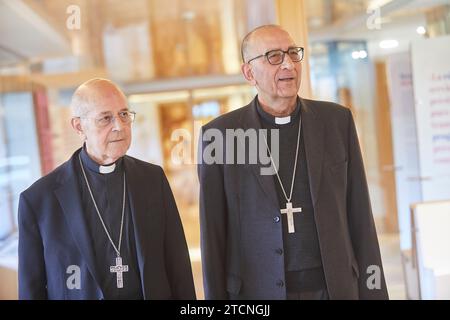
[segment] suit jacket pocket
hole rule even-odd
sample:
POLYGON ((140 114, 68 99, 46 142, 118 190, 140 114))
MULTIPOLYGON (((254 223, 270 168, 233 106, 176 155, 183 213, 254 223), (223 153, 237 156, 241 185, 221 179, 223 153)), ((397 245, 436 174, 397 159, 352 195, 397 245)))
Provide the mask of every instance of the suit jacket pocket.
POLYGON ((232 275, 228 274, 230 275, 227 275, 227 291, 232 294, 236 295, 239 294, 241 287, 242 282, 240 278, 236 276, 232 275))

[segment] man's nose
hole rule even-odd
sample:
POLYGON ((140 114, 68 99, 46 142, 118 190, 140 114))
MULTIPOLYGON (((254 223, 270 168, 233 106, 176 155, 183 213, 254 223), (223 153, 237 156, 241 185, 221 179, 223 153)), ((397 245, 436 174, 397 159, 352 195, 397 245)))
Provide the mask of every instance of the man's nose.
POLYGON ((118 116, 114 116, 112 119, 113 129, 114 131, 118 131, 122 130, 124 123, 120 120, 118 116))
POLYGON ((294 62, 293 62, 288 54, 285 54, 282 64, 281 63, 281 68, 291 70, 294 68, 294 62))

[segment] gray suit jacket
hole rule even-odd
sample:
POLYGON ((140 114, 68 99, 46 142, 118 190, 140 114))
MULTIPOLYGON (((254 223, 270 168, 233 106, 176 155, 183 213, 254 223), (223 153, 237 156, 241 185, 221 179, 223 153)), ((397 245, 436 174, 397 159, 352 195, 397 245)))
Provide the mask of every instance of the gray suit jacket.
MULTIPOLYGON (((376 232, 372 214, 364 167, 354 123, 350 110, 334 103, 301 99, 301 114, 305 148, 312 199, 328 293, 331 299, 384 299, 388 298, 376 232)), ((211 164, 201 163, 198 167, 200 186, 200 212, 202 257, 205 295, 206 299, 286 299, 284 258, 278 249, 283 247, 282 227, 280 221, 280 211, 273 176, 260 175, 261 164, 211 164)), ((226 129, 241 129, 260 128, 255 102, 257 97, 249 105, 219 117, 203 127, 202 132, 212 128, 219 130, 225 135, 226 129)), ((199 151, 203 152, 210 142, 201 142, 199 151)), ((236 148, 244 147, 238 143, 236 148)), ((227 153, 224 148, 224 160, 227 153)))

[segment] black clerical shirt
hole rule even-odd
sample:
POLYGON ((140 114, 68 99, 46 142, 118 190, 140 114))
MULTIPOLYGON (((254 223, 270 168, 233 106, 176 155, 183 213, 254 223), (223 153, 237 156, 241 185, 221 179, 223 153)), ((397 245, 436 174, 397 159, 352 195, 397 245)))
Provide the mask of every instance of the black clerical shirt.
MULTIPOLYGON (((94 255, 100 283, 105 299, 143 299, 142 288, 137 259, 135 240, 129 197, 125 197, 125 206, 122 242, 120 251, 123 265, 128 265, 128 272, 123 272, 123 288, 117 288, 117 274, 110 272, 110 267, 116 264, 116 253, 108 238, 99 218, 90 195, 80 166, 78 172, 84 214, 87 222, 91 237, 94 255)), ((118 247, 122 213, 123 191, 123 178, 124 166, 122 158, 116 161, 116 169, 112 172, 103 174, 99 172, 99 165, 91 159, 83 147, 80 155, 94 198, 107 229, 116 247, 118 247)))
MULTIPOLYGON (((302 131, 301 135, 294 188, 291 201, 294 208, 302 207, 302 212, 293 213, 294 219, 295 233, 288 233, 287 220, 286 214, 282 214, 284 256, 286 277, 286 287, 288 292, 301 292, 325 289, 326 285, 323 271, 318 238, 314 216, 314 211, 310 191, 305 150, 303 140, 302 131)), ((301 115, 301 103, 298 98, 296 107, 290 116, 290 122, 283 124, 276 124, 275 117, 263 110, 258 102, 257 108, 262 128, 268 130, 268 136, 267 141, 271 149, 270 129, 279 129, 279 175, 288 198, 290 194, 298 136, 299 122, 301 115)), ((286 208, 286 199, 276 175, 273 175, 274 180, 281 210, 286 208)))

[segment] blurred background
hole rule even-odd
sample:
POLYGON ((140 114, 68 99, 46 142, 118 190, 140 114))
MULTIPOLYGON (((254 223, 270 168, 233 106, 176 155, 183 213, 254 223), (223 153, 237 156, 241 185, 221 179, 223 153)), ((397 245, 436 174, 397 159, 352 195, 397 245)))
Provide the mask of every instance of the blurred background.
POLYGON ((20 193, 36 180, 67 160, 81 143, 71 127, 69 105, 72 94, 79 84, 93 77, 105 77, 117 82, 127 96, 130 108, 138 113, 133 128, 133 142, 128 154, 163 166, 171 184, 183 222, 190 251, 198 297, 203 298, 199 241, 198 200, 198 183, 194 156, 196 152, 196 133, 201 125, 220 115, 249 103, 255 95, 254 89, 246 84, 240 72, 240 42, 247 32, 260 25, 272 23, 279 24, 290 32, 297 44, 306 47, 300 96, 337 102, 351 109, 355 118, 367 174, 374 216, 376 220, 390 296, 394 299, 430 299, 450 298, 450 259, 447 252, 450 239, 446 235, 450 222, 450 150, 450 1, 426 0, 130 0, 0 0, 0 299, 17 299, 17 206, 20 193), (180 128, 185 135, 182 143, 189 154, 181 164, 174 160, 173 150, 181 142, 174 135, 180 128), (426 206, 438 202, 442 209, 426 206))

